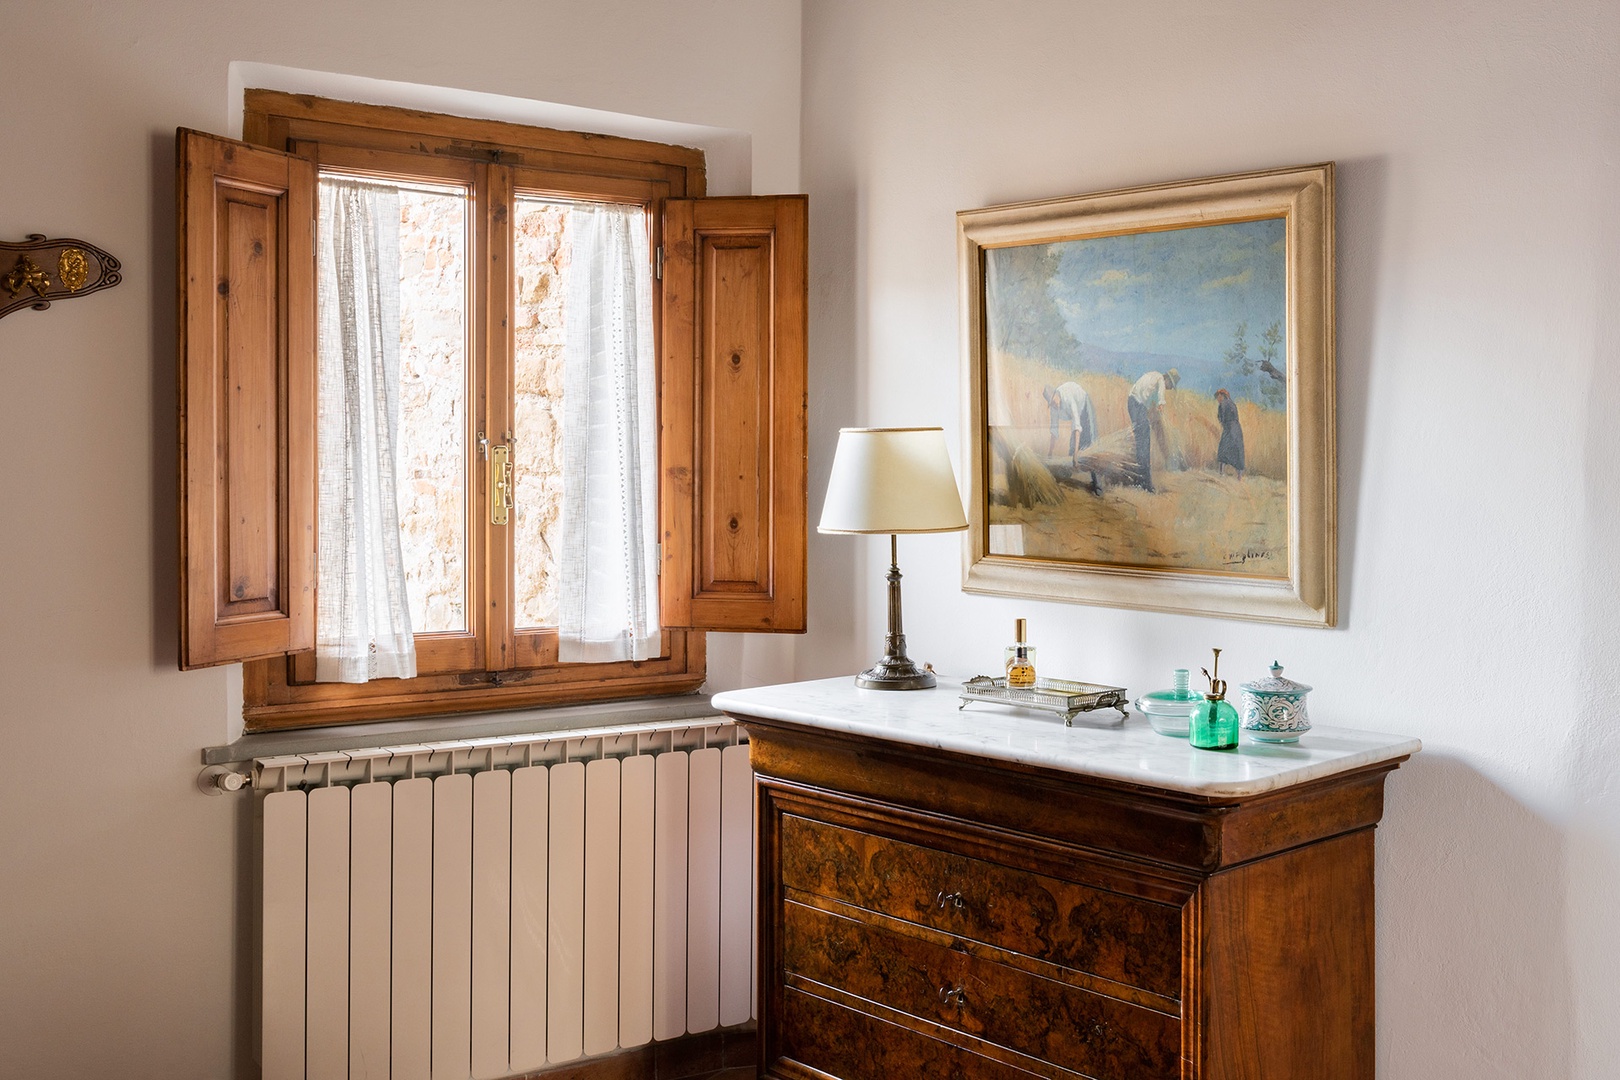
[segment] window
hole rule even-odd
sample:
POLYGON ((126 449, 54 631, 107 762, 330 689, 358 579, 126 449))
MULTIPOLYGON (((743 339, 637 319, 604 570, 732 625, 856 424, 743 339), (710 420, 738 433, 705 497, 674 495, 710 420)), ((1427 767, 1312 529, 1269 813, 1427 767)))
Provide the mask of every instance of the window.
POLYGON ((249 90, 244 144, 186 130, 180 133, 182 667, 242 661, 249 730, 683 692, 703 681, 703 630, 803 631, 805 591, 805 216, 802 196, 702 199, 702 154, 682 148, 249 90), (655 368, 645 375, 656 396, 656 567, 662 632, 648 659, 582 664, 558 662, 558 625, 577 586, 559 555, 591 549, 560 535, 558 445, 565 431, 557 301, 579 222, 607 216, 646 240, 640 273, 650 291, 655 368), (318 681, 314 644, 336 626, 337 586, 316 586, 352 546, 330 540, 344 511, 325 488, 352 450, 328 431, 335 384, 361 377, 330 365, 332 264, 316 239, 349 206, 387 224, 384 316, 398 321, 396 444, 375 490, 393 489, 417 675, 352 684, 318 681))

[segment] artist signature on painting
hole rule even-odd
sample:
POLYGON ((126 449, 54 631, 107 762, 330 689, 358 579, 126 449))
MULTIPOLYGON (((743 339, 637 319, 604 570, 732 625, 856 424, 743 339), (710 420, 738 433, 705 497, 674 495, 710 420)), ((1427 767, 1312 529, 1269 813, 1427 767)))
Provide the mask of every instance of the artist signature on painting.
POLYGON ((1224 561, 1226 565, 1243 565, 1251 561, 1275 558, 1278 549, 1269 548, 1256 548, 1225 552, 1224 561))

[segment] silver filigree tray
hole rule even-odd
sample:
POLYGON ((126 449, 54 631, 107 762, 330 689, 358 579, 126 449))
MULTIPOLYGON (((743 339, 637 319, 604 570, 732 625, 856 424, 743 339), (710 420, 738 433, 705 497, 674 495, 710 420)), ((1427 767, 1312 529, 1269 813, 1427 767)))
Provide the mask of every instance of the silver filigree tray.
POLYGON ((1094 726, 1111 727, 1120 725, 1128 714, 1126 688, 1056 679, 1037 678, 1034 688, 1008 688, 1005 677, 976 676, 962 683, 960 710, 973 702, 985 702, 1049 712, 1063 716, 1066 726, 1072 726, 1077 716, 1105 709, 1118 709, 1119 717, 1108 715, 1082 718, 1082 723, 1094 726))

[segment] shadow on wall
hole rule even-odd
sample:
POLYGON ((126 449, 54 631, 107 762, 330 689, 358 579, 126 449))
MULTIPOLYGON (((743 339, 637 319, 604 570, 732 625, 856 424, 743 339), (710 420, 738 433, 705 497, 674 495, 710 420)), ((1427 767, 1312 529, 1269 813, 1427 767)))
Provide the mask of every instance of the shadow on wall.
POLYGON ((867 592, 881 589, 881 572, 868 574, 867 544, 859 537, 816 533, 840 428, 869 423, 867 380, 870 367, 861 362, 869 345, 867 302, 862 285, 867 276, 866 260, 858 241, 862 229, 863 197, 853 181, 845 176, 828 182, 813 182, 810 238, 809 507, 809 634, 799 651, 796 678, 807 679, 854 673, 864 667, 861 629, 865 624, 867 592))
MULTIPOLYGON (((1572 738, 1565 756, 1574 815, 1569 828, 1569 950, 1580 1010, 1576 1018, 1576 1076, 1609 1077, 1620 1071, 1620 975, 1620 922, 1615 909, 1620 893, 1620 745, 1620 729, 1615 722, 1615 688, 1620 678, 1620 621, 1615 618, 1615 598, 1620 596, 1620 505, 1620 430, 1613 421, 1620 399, 1620 258, 1602 260, 1595 284, 1600 302, 1584 394, 1584 553, 1579 567, 1581 654, 1572 738)), ((1620 216, 1611 212, 1594 234, 1594 251, 1620 252, 1620 216)))
MULTIPOLYGON (((176 243, 176 141, 173 131, 153 132, 149 141, 152 206, 149 245, 151 254, 146 281, 151 311, 152 395, 152 491, 153 521, 152 628, 152 662, 155 669, 173 671, 178 661, 178 528, 176 508, 178 504, 176 243)), ((131 267, 128 275, 135 281, 139 268, 131 267)))
POLYGON ((1564 1080, 1571 1077, 1572 993, 1565 924, 1565 840, 1561 832, 1461 760, 1426 751, 1402 765, 1387 784, 1385 813, 1377 847, 1377 954, 1378 1076, 1386 1080, 1528 1080, 1564 1080))
POLYGON ((1384 155, 1377 155, 1337 161, 1335 173, 1336 199, 1336 357, 1337 383, 1336 434, 1339 477, 1339 627, 1350 628, 1356 615, 1351 605, 1361 481, 1369 452, 1368 419, 1377 331, 1379 253, 1383 250, 1388 163, 1384 155))

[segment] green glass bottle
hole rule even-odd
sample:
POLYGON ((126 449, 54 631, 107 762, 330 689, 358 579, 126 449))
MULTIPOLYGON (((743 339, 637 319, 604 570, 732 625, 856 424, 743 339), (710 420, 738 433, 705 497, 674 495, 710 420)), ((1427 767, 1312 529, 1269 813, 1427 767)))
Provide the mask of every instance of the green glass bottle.
POLYGON ((1210 685, 1203 704, 1191 716, 1189 735, 1191 745, 1199 749, 1222 750, 1237 748, 1239 741, 1239 716, 1234 707, 1225 700, 1226 683, 1218 678, 1219 649, 1214 649, 1214 674, 1208 669, 1201 669, 1210 685))

